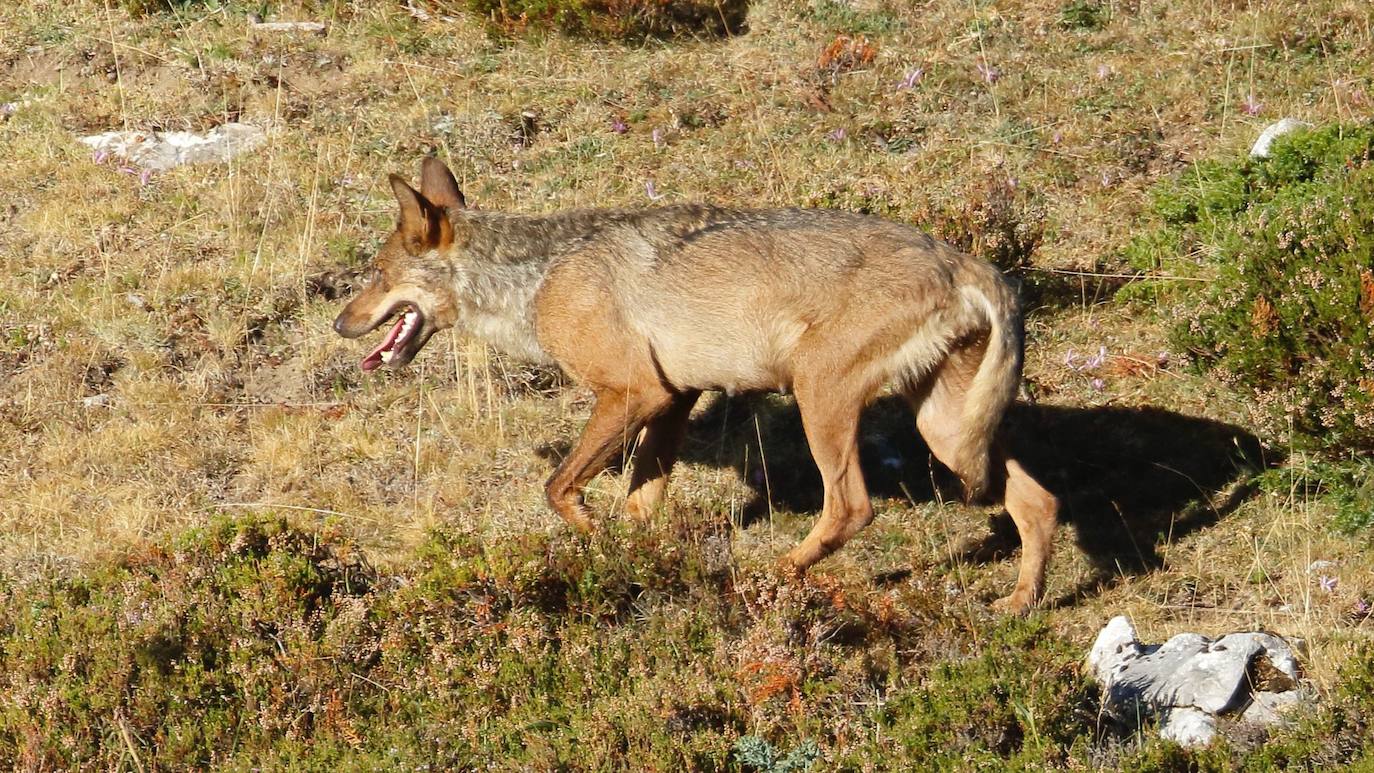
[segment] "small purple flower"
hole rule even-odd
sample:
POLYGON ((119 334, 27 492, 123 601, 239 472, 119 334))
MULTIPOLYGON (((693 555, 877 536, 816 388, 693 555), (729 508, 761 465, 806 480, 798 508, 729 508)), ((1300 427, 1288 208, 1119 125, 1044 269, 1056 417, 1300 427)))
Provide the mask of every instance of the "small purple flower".
POLYGON ((1252 92, 1246 98, 1242 104, 1242 109, 1247 115, 1254 116, 1259 114, 1263 108, 1263 103, 1258 101, 1252 92))
POLYGON ((1001 74, 999 69, 984 62, 979 62, 975 67, 984 81, 989 84, 995 83, 1000 80, 1001 74))
POLYGON ((844 127, 840 127, 830 132, 827 136, 834 142, 841 142, 846 138, 847 133, 844 127))
POLYGON ((133 176, 137 176, 139 174, 138 170, 131 166, 123 165, 118 168, 119 172, 133 176))
POLYGON ((1099 352, 1086 360, 1083 367, 1087 370, 1094 370, 1104 365, 1107 359, 1107 351, 1105 346, 1099 346, 1099 352))
POLYGON ((924 70, 920 66, 908 72, 902 80, 896 85, 896 90, 900 91, 914 88, 921 80, 924 74, 924 70))
POLYGON ((651 178, 645 182, 645 189, 647 197, 651 200, 656 201, 663 198, 662 194, 657 193, 655 183, 651 178))
POLYGON ((618 118, 613 118, 610 123, 610 127, 613 132, 617 134, 624 134, 628 129, 627 124, 622 120, 618 118))
POLYGON ((1056 130, 1053 134, 1051 140, 1053 144, 1058 144, 1062 142, 1063 136, 1062 131, 1056 130))
POLYGON ((1367 600, 1362 598, 1357 600, 1354 606, 1354 611, 1361 616, 1368 616, 1371 611, 1371 603, 1367 600))
POLYGON ((1094 371, 1104 365, 1109 357, 1105 346, 1100 346, 1097 354, 1089 356, 1078 355, 1073 349, 1069 349, 1064 359, 1064 365, 1075 372, 1085 372, 1094 371))
POLYGON ((1094 391, 1103 392, 1106 385, 1104 379, 1100 378, 1093 378, 1090 383, 1094 391))
POLYGON ((1334 592, 1337 588, 1340 580, 1334 576, 1320 575, 1318 578, 1319 585, 1323 591, 1330 593, 1334 592))
POLYGON ((1096 75, 1099 80, 1105 80, 1109 78, 1113 75, 1113 68, 1107 64, 1100 64, 1097 69, 1096 75))
POLYGON ((1107 188, 1111 187, 1114 181, 1112 175, 1107 171, 1103 171, 1100 176, 1100 180, 1102 187, 1107 188))
POLYGON ((141 186, 146 186, 150 181, 152 174, 152 169, 143 169, 139 175, 139 182, 141 186))
POLYGON ((656 148, 661 148, 664 143, 662 132, 660 128, 654 128, 651 134, 652 140, 656 148))
POLYGON ((93 163, 98 164, 96 165, 103 164, 109 157, 109 153, 105 150, 101 149, 94 152, 92 158, 93 163))
POLYGON ((15 102, 8 102, 0 105, 0 116, 3 116, 7 117, 12 115, 17 112, 19 105, 15 102))

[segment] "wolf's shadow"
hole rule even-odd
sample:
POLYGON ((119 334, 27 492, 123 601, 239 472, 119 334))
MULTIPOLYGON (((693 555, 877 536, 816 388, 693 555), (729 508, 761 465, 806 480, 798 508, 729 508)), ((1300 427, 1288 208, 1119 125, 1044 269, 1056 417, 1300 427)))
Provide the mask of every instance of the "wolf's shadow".
MULTIPOLYGON (((1008 447, 1027 469, 1062 501, 1061 524, 1073 530, 1077 544, 1095 569, 1093 576, 1052 605, 1070 605, 1116 583, 1121 577, 1149 572, 1164 565, 1163 548, 1173 541, 1219 522, 1254 492, 1249 482, 1265 464, 1265 449, 1254 435, 1236 426, 1156 408, 1017 406, 1009 413, 1005 436, 1008 447)), ((693 417, 682 453, 683 460, 733 468, 755 493, 742 518, 746 524, 776 506, 797 512, 815 512, 822 506, 822 482, 811 458, 795 403, 775 396, 726 397, 721 395, 693 417)), ((870 492, 875 497, 902 498, 917 502, 961 497, 956 478, 930 457, 906 403, 889 395, 868 408, 861 423, 861 463, 870 492)), ((959 561, 985 563, 1005 557, 1020 544, 1012 520, 1003 512, 991 519, 989 533, 957 550, 959 561)))

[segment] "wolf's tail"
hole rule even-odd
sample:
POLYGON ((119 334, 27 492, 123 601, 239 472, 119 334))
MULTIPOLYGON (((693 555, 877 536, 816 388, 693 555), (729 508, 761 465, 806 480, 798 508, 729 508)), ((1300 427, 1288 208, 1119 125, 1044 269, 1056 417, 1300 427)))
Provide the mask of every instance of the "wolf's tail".
POLYGON ((977 500, 988 494, 991 449, 1006 411, 1015 398, 1020 384, 1023 355, 1023 330, 1022 313, 1017 293, 991 264, 980 264, 961 292, 972 311, 982 317, 988 333, 983 358, 965 394, 961 419, 961 432, 955 467, 963 481, 968 499, 977 500))

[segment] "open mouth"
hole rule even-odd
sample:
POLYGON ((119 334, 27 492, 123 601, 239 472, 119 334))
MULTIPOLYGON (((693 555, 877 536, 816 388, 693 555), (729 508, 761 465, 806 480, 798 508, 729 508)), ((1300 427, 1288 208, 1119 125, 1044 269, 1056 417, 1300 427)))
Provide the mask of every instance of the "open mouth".
MULTIPOLYGON (((379 345, 364 357, 360 363, 360 368, 365 371, 371 371, 385 364, 391 364, 396 357, 414 338, 422 326, 423 319, 418 309, 411 307, 401 307, 407 309, 399 317, 379 345)), ((407 360, 401 359, 402 364, 407 360)))

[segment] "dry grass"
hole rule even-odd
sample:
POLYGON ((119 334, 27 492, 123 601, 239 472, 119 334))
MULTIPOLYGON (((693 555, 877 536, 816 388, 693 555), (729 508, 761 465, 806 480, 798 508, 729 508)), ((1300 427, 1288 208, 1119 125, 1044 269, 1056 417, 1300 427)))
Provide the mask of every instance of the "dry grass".
MULTIPOLYGON (((1152 181, 1206 154, 1241 152, 1266 122, 1290 114, 1318 124, 1369 114, 1372 11, 1363 2, 1111 3, 1102 29, 1065 29, 1058 2, 934 2, 909 11, 867 2, 765 0, 750 8, 749 34, 725 41, 621 46, 560 40, 494 42, 469 18, 416 20, 399 4, 336 5, 324 37, 255 32, 237 6, 133 19, 103 1, 29 1, 0 10, 0 99, 17 107, 0 125, 5 210, 0 215, 0 560, 10 575, 66 569, 223 512, 282 510, 303 521, 336 521, 384 563, 399 562, 435 523, 497 535, 561 530, 543 504, 540 486, 552 463, 535 452, 570 440, 588 409, 578 390, 530 391, 519 369, 457 335, 439 336, 410 371, 364 378, 354 366, 360 350, 328 330, 337 304, 309 292, 311 275, 362 263, 394 217, 383 176, 412 169, 426 151, 448 160, 479 207, 533 212, 580 206, 647 205, 647 183, 666 201, 701 199, 741 205, 824 205, 862 209, 939 228, 990 175, 1007 175, 1042 199, 1047 233, 1030 272, 1113 272, 1152 181), (148 181, 93 161, 75 136, 117 128, 209 128, 230 118, 269 128, 269 144, 226 165, 179 168, 148 181), (839 34, 867 34, 877 55, 854 69, 820 68, 820 56, 839 34)), ((1299 491, 1263 491, 1187 534, 1160 536, 1160 564, 1073 597, 1099 570, 1064 531, 1049 598, 1072 597, 1049 618, 1084 645, 1110 614, 1127 613, 1152 641, 1186 628, 1210 633, 1259 626, 1311 641, 1310 673, 1325 686, 1350 647, 1371 630, 1348 622, 1351 605, 1374 590, 1366 543, 1331 534, 1328 511, 1299 491), (1319 589, 1316 574, 1341 578, 1333 593, 1319 589)), ((1059 274, 1068 290, 1032 313, 1028 376, 1043 404, 1087 409, 1144 406, 1244 426, 1247 406, 1174 362, 1158 368, 1164 328, 1145 307, 1111 301, 1097 277, 1059 274), (1066 367, 1068 352, 1093 354, 1103 345, 1112 356, 1099 374, 1066 367)), ((875 526, 822 569, 844 577, 915 565, 943 573, 952 598, 973 606, 1011 586, 1013 563, 940 563, 986 531, 984 512, 890 489, 875 526)), ((765 467, 770 491, 789 452, 789 415, 765 401, 759 427, 738 420, 727 444, 703 418, 674 490, 674 516, 740 521, 756 494, 751 475, 765 467)), ((811 513, 779 496, 763 518, 732 534, 740 560, 764 563, 805 532, 811 513)), ((1217 508, 1243 476, 1239 471, 1196 487, 1201 509, 1217 508)), ((876 452, 906 443, 898 416, 870 437, 876 452)), ((601 509, 615 510, 621 480, 603 475, 593 496, 601 509)), ((915 450, 897 461, 919 489, 926 463, 915 450)), ((277 19, 313 18, 310 8, 289 2, 273 6, 277 19)), ((1123 430, 1117 460, 1153 463, 1135 448, 1123 430)), ((1077 514, 1086 522, 1119 517, 1106 508, 1077 514)))

